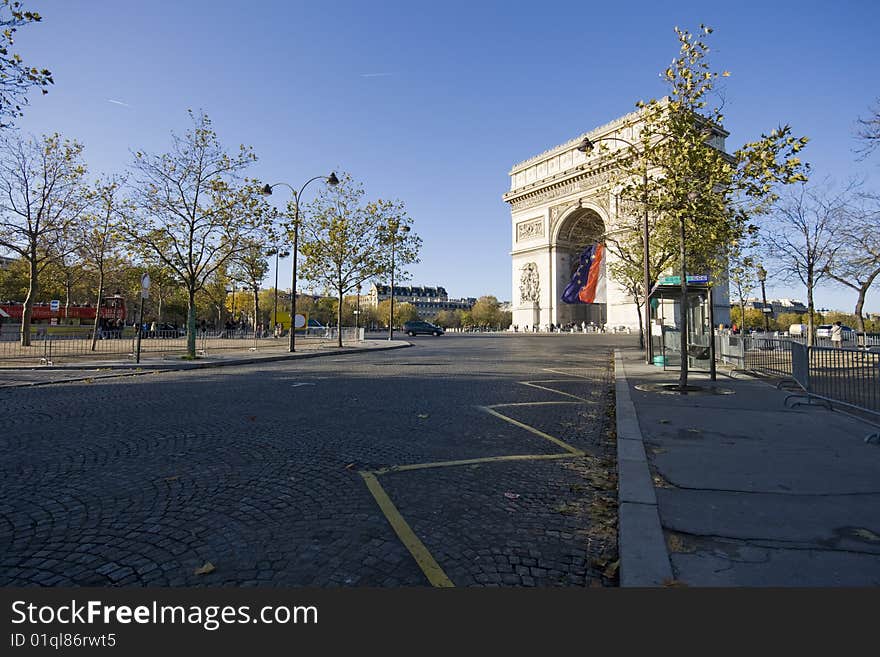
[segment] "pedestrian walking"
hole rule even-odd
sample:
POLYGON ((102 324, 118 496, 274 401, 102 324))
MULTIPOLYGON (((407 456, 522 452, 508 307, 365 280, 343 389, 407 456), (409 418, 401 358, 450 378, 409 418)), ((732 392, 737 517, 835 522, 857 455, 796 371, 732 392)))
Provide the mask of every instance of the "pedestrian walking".
POLYGON ((842 325, 840 321, 836 321, 832 326, 830 332, 830 337, 833 347, 838 349, 841 348, 842 338, 842 325))

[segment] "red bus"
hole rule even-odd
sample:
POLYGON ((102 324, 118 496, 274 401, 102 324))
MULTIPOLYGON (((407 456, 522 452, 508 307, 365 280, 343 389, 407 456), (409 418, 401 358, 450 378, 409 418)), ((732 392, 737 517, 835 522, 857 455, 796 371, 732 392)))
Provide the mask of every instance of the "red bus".
MULTIPOLYGON (((73 304, 67 309, 62 303, 57 310, 53 311, 49 302, 36 302, 33 307, 31 320, 33 324, 70 325, 93 325, 96 314, 96 307, 90 304, 73 304)), ((127 315, 127 310, 124 298, 118 294, 103 298, 100 310, 100 318, 116 323, 120 321, 125 322, 127 315)), ((0 307, 8 316, 7 323, 21 322, 24 309, 24 302, 1 302, 0 307)))

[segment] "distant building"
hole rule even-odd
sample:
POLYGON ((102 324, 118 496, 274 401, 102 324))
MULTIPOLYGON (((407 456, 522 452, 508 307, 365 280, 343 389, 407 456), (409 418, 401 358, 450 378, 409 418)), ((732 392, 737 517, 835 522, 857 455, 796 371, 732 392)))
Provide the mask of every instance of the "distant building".
MULTIPOLYGON (((441 311, 469 310, 476 302, 476 298, 449 299, 447 292, 443 287, 411 286, 394 286, 394 303, 409 303, 414 306, 420 319, 429 319, 434 317, 441 311)), ((377 307, 381 302, 390 298, 391 294, 391 286, 379 284, 372 284, 369 293, 369 302, 372 307, 377 307)))
MULTIPOLYGON (((783 313, 803 314, 808 312, 808 309, 801 301, 788 299, 775 299, 767 301, 767 305, 771 307, 772 311, 769 315, 774 318, 783 313)), ((764 306, 763 302, 759 299, 753 298, 749 298, 744 300, 743 306, 747 309, 753 309, 762 310, 764 306)), ((731 308, 740 308, 739 302, 731 302, 731 308)))
POLYGON ((0 270, 5 270, 9 268, 16 260, 15 258, 6 257, 4 256, 0 256, 0 270))

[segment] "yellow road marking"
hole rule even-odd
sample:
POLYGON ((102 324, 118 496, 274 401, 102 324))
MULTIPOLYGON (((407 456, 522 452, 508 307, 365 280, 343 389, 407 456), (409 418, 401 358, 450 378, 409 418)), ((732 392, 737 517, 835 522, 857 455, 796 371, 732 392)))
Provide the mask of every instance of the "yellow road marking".
MULTIPOLYGON (((545 371, 549 372, 563 375, 568 376, 572 376, 580 378, 588 378, 590 377, 579 374, 572 374, 563 370, 557 369, 545 368, 541 368, 545 371)), ((579 368, 570 368, 573 369, 578 369, 580 372, 579 368)))
POLYGON ((433 587, 454 587, 454 585, 424 545, 401 515, 373 473, 369 472, 360 472, 367 486, 386 518, 404 545, 408 549, 433 587))
MULTIPOLYGON (((521 381, 520 384, 531 387, 551 392, 568 397, 570 397, 583 403, 592 404, 597 403, 593 400, 589 400, 566 392, 564 392, 536 384, 542 382, 525 382, 521 381)), ((554 382, 552 381, 543 381, 546 382, 554 382)))
MULTIPOLYGON (((536 384, 571 381, 570 379, 558 380, 553 379, 533 382, 519 381, 520 384, 540 389, 571 398, 578 401, 557 401, 506 403, 477 407, 493 416, 545 439, 564 449, 566 453, 526 455, 511 455, 391 466, 373 471, 361 471, 361 475, 383 514, 401 541, 413 557, 433 587, 455 587, 452 582, 400 513, 378 480, 378 475, 432 468, 455 467, 487 463, 515 461, 554 460, 595 455, 578 449, 555 437, 493 410, 494 408, 567 404, 594 404, 598 402, 536 384)), ((554 369, 542 368, 546 371, 570 377, 589 378, 581 375, 554 369)))
POLYGON ((478 406, 477 408, 481 409, 490 414, 514 425, 524 429, 549 441, 561 447, 571 454, 584 455, 584 452, 572 446, 557 438, 528 425, 513 419, 498 412, 487 406, 478 406))
POLYGON ((584 456, 584 452, 577 450, 572 452, 552 454, 520 455, 513 455, 477 458, 450 461, 400 465, 391 466, 373 471, 376 476, 400 472, 432 468, 451 467, 497 462, 529 460, 551 460, 584 456))

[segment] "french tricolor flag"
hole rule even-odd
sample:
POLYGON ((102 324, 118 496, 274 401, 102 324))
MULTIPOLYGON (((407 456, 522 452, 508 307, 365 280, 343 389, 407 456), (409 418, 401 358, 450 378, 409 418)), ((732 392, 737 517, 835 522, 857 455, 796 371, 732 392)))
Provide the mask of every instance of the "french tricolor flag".
POLYGON ((605 245, 600 243, 588 246, 580 256, 579 265, 570 282, 562 293, 562 301, 569 304, 589 304, 606 302, 605 253, 605 245))

